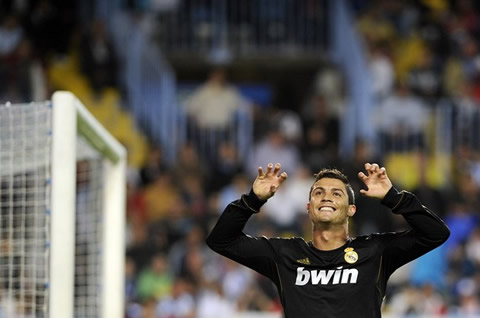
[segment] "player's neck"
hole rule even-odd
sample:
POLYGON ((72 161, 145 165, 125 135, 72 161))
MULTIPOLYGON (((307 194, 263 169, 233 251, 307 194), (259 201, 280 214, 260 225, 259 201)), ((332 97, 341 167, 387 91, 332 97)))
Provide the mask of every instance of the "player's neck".
POLYGON ((332 250, 338 248, 342 246, 347 242, 348 238, 348 224, 344 224, 340 225, 325 227, 317 224, 313 226, 312 241, 314 247, 320 250, 332 250))

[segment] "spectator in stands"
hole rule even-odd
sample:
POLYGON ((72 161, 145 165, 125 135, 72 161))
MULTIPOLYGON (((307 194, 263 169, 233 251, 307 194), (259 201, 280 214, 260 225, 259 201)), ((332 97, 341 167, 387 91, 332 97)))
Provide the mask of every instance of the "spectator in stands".
POLYGON ((238 303, 240 300, 251 287, 254 278, 253 273, 244 267, 235 262, 230 260, 226 260, 224 265, 226 265, 222 274, 222 289, 225 297, 233 303, 238 303))
POLYGON ((225 317, 232 317, 236 314, 236 309, 234 304, 226 299, 224 295, 223 291, 220 285, 216 282, 210 282, 202 287, 197 294, 198 295, 197 310, 196 314, 198 318, 225 317))
POLYGON ((152 232, 162 231, 166 233, 167 238, 168 246, 170 246, 179 240, 183 240, 188 232, 191 230, 194 220, 186 204, 180 196, 176 195, 172 201, 171 206, 166 210, 166 214, 161 217, 151 224, 152 232))
POLYGON ((420 288, 416 288, 412 286, 405 286, 399 293, 395 294, 386 310, 387 313, 402 316, 414 317, 419 316, 433 316, 431 317, 443 316, 447 310, 445 303, 441 296, 431 287, 433 286, 427 284, 420 288))
POLYGON ((243 164, 240 160, 239 155, 233 143, 226 141, 220 143, 218 147, 216 160, 210 163, 209 168, 210 170, 215 171, 215 174, 211 174, 208 183, 208 192, 216 192, 220 190, 225 187, 233 181, 234 176, 243 171, 243 164))
MULTIPOLYGON (((458 92, 464 87, 473 83, 477 80, 480 73, 480 66, 477 64, 480 57, 477 40, 473 38, 470 34, 459 31, 451 33, 452 42, 457 42, 458 49, 454 51, 452 55, 449 57, 445 66, 445 71, 443 79, 445 83, 446 92, 451 96, 458 96, 458 92), (460 40, 455 38, 459 33, 462 34, 460 40)), ((472 98, 475 95, 471 94, 472 98)))
POLYGON ((2 20, 0 26, 0 58, 4 59, 14 54, 15 51, 20 44, 24 36, 24 32, 21 25, 19 19, 14 15, 6 15, 2 20))
POLYGON ((180 277, 175 278, 175 279, 170 293, 161 298, 160 297, 155 311, 156 313, 155 318, 195 318, 195 304, 193 295, 191 293, 191 283, 180 277))
POLYGON ((429 107, 433 107, 436 105, 437 101, 440 96, 442 87, 441 76, 441 70, 436 64, 435 57, 427 46, 423 51, 417 65, 412 68, 407 75, 407 84, 413 93, 423 98, 429 107))
POLYGON ((218 204, 217 211, 220 212, 223 207, 230 202, 231 202, 232 198, 238 197, 238 195, 243 193, 249 189, 250 183, 247 175, 241 172, 233 176, 231 183, 228 184, 219 191, 218 204))
POLYGON ((445 216, 446 211, 447 201, 447 191, 440 186, 434 184, 429 180, 428 175, 429 169, 427 161, 427 155, 425 152, 421 152, 418 157, 419 161, 418 178, 418 184, 411 190, 425 205, 429 207, 434 211, 441 217, 445 216))
POLYGON ((389 301, 385 311, 392 314, 402 316, 408 316, 410 315, 414 316, 420 313, 419 306, 419 293, 417 289, 412 286, 407 285, 402 288, 399 292, 395 293, 389 301))
POLYGON ((147 217, 150 222, 153 222, 166 217, 170 209, 177 201, 180 195, 178 188, 173 182, 171 173, 167 171, 164 171, 157 176, 154 182, 143 190, 143 198, 146 210, 147 217))
POLYGON ((129 236, 127 243, 127 248, 126 253, 127 257, 131 259, 134 264, 135 270, 139 272, 149 265, 153 254, 160 251, 166 252, 166 250, 154 245, 150 239, 148 227, 142 222, 134 222, 130 221, 129 223, 130 231, 129 236))
POLYGON ((313 84, 313 92, 309 101, 307 102, 311 103, 304 106, 300 113, 303 119, 309 119, 305 112, 313 111, 316 106, 318 96, 319 97, 323 97, 323 102, 326 108, 326 113, 328 117, 335 120, 339 120, 344 113, 346 105, 345 100, 345 84, 342 76, 344 75, 335 67, 331 65, 323 68, 317 74, 313 84))
POLYGON ((453 305, 450 313, 459 317, 478 317, 480 314, 480 300, 478 296, 478 284, 471 278, 465 278, 458 281, 456 285, 458 296, 458 301, 454 307, 453 305))
MULTIPOLYGON (((204 240, 205 236, 203 228, 195 223, 187 234, 184 239, 178 241, 171 245, 168 255, 169 264, 172 271, 175 275, 180 276, 180 275, 185 276, 186 271, 185 268, 185 263, 187 256, 187 252, 194 250, 200 250, 200 253, 204 256, 211 254, 209 250, 205 247, 204 240)), ((195 271, 199 272, 203 271, 199 268, 196 268, 195 271)))
MULTIPOLYGON (((24 38, 24 32, 16 16, 12 15, 6 15, 0 22, 0 98, 2 101, 11 100, 12 91, 14 92, 18 91, 18 83, 14 80, 15 76, 15 69, 12 65, 17 49, 24 38)), ((17 95, 13 101, 19 100, 17 95)))
POLYGON ((207 203, 203 180, 199 174, 189 174, 191 175, 186 175, 184 179, 182 179, 178 182, 180 187, 180 195, 187 206, 188 211, 189 209, 189 214, 197 220, 200 220, 204 215, 206 211, 207 207, 207 203))
POLYGON ((151 299, 160 299, 170 294, 174 279, 169 269, 166 254, 158 253, 153 256, 150 266, 141 271, 138 278, 137 289, 139 298, 143 301, 151 299))
POLYGON ((318 171, 322 167, 329 165, 336 160, 339 141, 339 122, 337 117, 328 110, 327 102, 324 96, 316 93, 302 110, 301 115, 304 130, 303 134, 305 137, 302 146, 302 158, 311 171, 318 171))
POLYGON ((104 89, 108 87, 112 87, 116 85, 117 71, 117 57, 111 40, 104 24, 101 20, 95 20, 92 23, 87 33, 83 35, 80 45, 80 59, 81 69, 88 78, 93 89, 96 93, 100 93, 104 89))
POLYGON ((451 202, 450 206, 445 218, 445 222, 449 227, 451 231, 451 235, 449 239, 445 245, 449 253, 458 248, 459 246, 464 244, 467 239, 478 225, 479 221, 478 212, 471 206, 465 202, 459 201, 455 202, 451 202))
POLYGON ((164 161, 162 148, 154 146, 147 152, 147 157, 144 164, 140 169, 140 178, 141 186, 144 187, 149 185, 155 180, 157 176, 167 169, 167 165, 164 161))
POLYGON ((427 122, 429 114, 428 110, 422 100, 412 95, 406 83, 399 81, 396 85, 395 91, 393 95, 389 96, 378 106, 378 110, 375 115, 381 139, 382 149, 385 153, 392 151, 409 151, 421 148, 425 145, 425 137, 424 132, 427 122))
POLYGON ((127 304, 137 300, 137 276, 138 274, 135 265, 135 263, 132 258, 127 256, 125 262, 125 301, 127 304))
POLYGON ((477 271, 480 270, 480 228, 477 224, 477 227, 473 230, 471 234, 468 238, 466 244, 466 255, 472 262, 477 271))
POLYGON ((187 99, 185 106, 186 113, 189 118, 189 123, 193 130, 191 138, 196 141, 196 144, 201 147, 200 155, 209 159, 214 158, 217 147, 220 142, 226 140, 229 129, 235 122, 236 116, 241 112, 246 113, 250 112, 249 107, 247 102, 233 86, 227 82, 227 76, 224 68, 215 68, 211 72, 207 81, 193 92, 187 99))
POLYGON ((30 40, 24 40, 20 45, 18 52, 18 69, 23 71, 23 81, 25 81, 27 101, 34 101, 36 102, 48 100, 48 87, 45 68, 41 61, 35 53, 30 40))
POLYGON ((193 174, 198 176, 201 180, 203 186, 205 181, 208 177, 208 166, 202 158, 196 148, 194 143, 186 143, 186 144, 179 146, 177 157, 170 170, 173 176, 173 180, 177 181, 185 179, 188 176, 193 174))
POLYGON ((453 179, 453 184, 455 185, 449 193, 449 202, 454 204, 459 202, 472 212, 477 211, 480 207, 480 200, 479 196, 480 190, 480 186, 476 182, 471 172, 467 170, 461 170, 461 168, 457 166, 455 171, 456 175, 453 179))
POLYGON ((372 87, 373 93, 377 102, 381 102, 385 97, 389 96, 393 87, 395 76, 392 62, 388 50, 387 44, 383 42, 375 42, 370 44, 369 50, 370 54, 369 59, 369 68, 372 80, 372 87))
POLYGON ((281 161, 284 170, 288 173, 293 175, 299 166, 301 159, 300 154, 296 146, 289 142, 285 134, 276 122, 270 122, 270 129, 260 142, 253 146, 253 149, 247 163, 247 171, 251 172, 256 170, 256 168, 263 162, 273 161, 273 157, 277 161, 281 161))
MULTIPOLYGON (((6 81, 5 86, 0 89, 0 97, 12 102, 43 101, 47 99, 47 85, 43 67, 38 59, 34 55, 32 50, 31 43, 28 39, 24 38, 18 44, 13 53, 8 56, 3 58, 0 55, 0 78, 4 77, 6 81), (1 63, 2 59, 6 64, 1 63)), ((0 79, 0 83, 4 80, 0 79)))
POLYGON ((238 302, 239 304, 238 308, 240 311, 251 312, 281 312, 281 306, 275 300, 268 297, 258 285, 257 282, 252 282, 250 286, 243 295, 238 302))

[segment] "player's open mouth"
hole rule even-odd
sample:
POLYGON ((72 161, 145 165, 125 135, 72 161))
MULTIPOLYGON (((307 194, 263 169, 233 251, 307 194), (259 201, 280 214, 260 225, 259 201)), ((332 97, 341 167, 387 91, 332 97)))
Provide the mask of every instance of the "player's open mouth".
POLYGON ((323 206, 321 207, 317 210, 324 212, 335 212, 336 209, 333 207, 327 206, 323 206))

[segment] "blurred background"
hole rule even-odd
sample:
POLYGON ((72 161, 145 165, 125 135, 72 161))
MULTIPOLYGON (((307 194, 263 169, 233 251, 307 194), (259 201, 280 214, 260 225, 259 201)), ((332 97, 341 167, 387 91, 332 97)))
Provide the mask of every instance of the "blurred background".
MULTIPOLYGON (((356 192, 362 187, 356 177, 365 162, 377 162, 385 166, 396 187, 414 192, 420 200, 443 218, 452 231, 447 243, 396 272, 390 281, 383 309, 386 317, 425 316, 480 317, 480 230, 478 217, 480 210, 480 2, 473 0, 228 0, 34 0, 0 0, 0 101, 23 102, 48 100, 55 90, 69 90, 79 97, 94 115, 129 151, 127 210, 126 295, 125 318, 281 317, 281 304, 273 284, 260 275, 209 251, 203 241, 225 206, 249 190, 259 165, 280 161, 290 179, 247 225, 248 234, 286 237, 297 235, 310 239, 311 226, 305 210, 313 175, 322 167, 336 167, 347 173, 356 192)), ((358 197, 358 211, 350 227, 353 235, 406 229, 405 222, 372 200, 358 197)))

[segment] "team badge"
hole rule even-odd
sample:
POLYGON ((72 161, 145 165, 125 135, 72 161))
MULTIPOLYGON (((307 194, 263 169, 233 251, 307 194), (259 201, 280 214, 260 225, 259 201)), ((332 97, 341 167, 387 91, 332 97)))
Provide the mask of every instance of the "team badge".
POLYGON ((345 253, 344 258, 347 263, 352 264, 358 261, 358 256, 357 252, 355 252, 353 248, 349 247, 344 250, 345 253))

